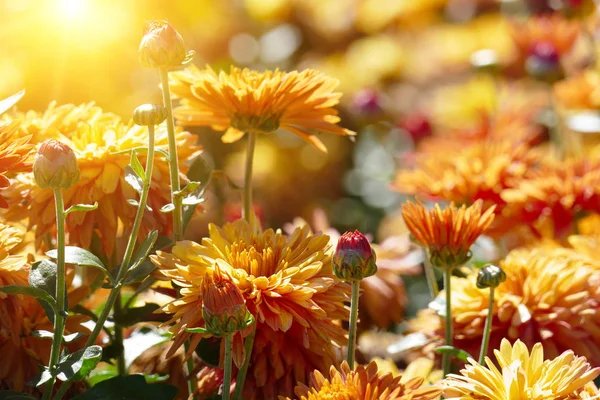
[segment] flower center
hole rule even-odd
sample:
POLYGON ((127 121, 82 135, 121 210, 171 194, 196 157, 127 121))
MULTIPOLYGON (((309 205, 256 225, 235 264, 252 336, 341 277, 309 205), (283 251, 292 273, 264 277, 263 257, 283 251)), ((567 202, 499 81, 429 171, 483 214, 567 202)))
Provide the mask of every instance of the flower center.
POLYGON ((340 383, 331 383, 325 382, 321 389, 316 393, 311 393, 307 400, 363 400, 358 389, 354 384, 350 382, 340 383))
POLYGON ((266 113, 262 115, 242 115, 237 113, 230 119, 231 126, 241 131, 266 134, 271 133, 279 128, 279 121, 280 115, 266 113))

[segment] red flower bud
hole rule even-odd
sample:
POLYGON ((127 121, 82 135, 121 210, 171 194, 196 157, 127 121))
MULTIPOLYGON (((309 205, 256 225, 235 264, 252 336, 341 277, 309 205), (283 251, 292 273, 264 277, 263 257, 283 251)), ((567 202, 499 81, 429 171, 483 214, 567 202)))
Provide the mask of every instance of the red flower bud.
POLYGON ((347 232, 342 235, 338 241, 335 253, 333 259, 334 272, 338 278, 349 281, 362 279, 373 275, 377 272, 377 267, 375 263, 376 257, 367 238, 357 230, 353 232, 347 232))
POLYGON ((144 34, 139 49, 140 61, 144 67, 159 68, 173 68, 181 66, 186 59, 187 54, 184 42, 182 37, 167 21, 150 21, 146 26, 144 34))
POLYGON ((246 307, 244 299, 238 287, 225 275, 217 267, 212 275, 206 274, 202 288, 203 306, 203 317, 205 321, 207 331, 215 336, 224 336, 246 328, 250 323, 249 318, 251 317, 246 307))
POLYGON ((34 161, 33 168, 34 177, 36 182, 41 188, 66 189, 79 180, 80 173, 76 156, 72 149, 65 144, 53 139, 47 139, 40 147, 34 161))

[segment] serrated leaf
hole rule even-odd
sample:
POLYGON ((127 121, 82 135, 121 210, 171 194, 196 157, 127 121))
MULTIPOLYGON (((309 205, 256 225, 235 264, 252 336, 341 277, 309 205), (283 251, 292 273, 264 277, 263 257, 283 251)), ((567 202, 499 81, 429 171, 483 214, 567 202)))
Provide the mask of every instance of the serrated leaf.
POLYGON ((102 353, 102 349, 99 345, 95 345, 82 349, 81 349, 61 359, 57 367, 57 379, 64 381, 78 381, 84 378, 88 373, 94 369, 101 359, 102 353))
POLYGON ((178 388, 164 383, 160 383, 150 384, 146 382, 144 376, 140 375, 129 375, 127 376, 117 376, 113 378, 102 381, 86 392, 76 397, 74 400, 104 400, 108 399, 131 400, 137 400, 141 399, 148 400, 170 400, 174 399, 178 392, 178 388))
POLYGON ((19 294, 31 296, 43 301, 49 304, 54 312, 58 311, 57 310, 57 305, 55 300, 44 290, 28 286, 12 285, 8 285, 6 286, 0 287, 0 292, 3 292, 7 294, 14 295, 19 294))
POLYGON ((87 212, 95 210, 98 208, 98 202, 96 202, 92 205, 88 204, 78 204, 70 206, 65 212, 65 216, 66 215, 72 212, 87 212))
POLYGON ((455 358, 459 359, 463 361, 467 361, 469 358, 473 358, 469 353, 461 349, 456 348, 452 346, 446 345, 438 347, 434 350, 434 351, 439 354, 447 354, 454 358, 455 358))
POLYGON ((142 193, 143 189, 143 182, 142 178, 138 175, 137 174, 130 165, 128 165, 124 168, 125 174, 124 180, 135 190, 140 194, 142 193))
POLYGON ((25 92, 25 90, 23 89, 15 94, 8 97, 0 101, 0 115, 2 114, 11 108, 24 96, 25 92))
POLYGON ((128 327, 140 322, 148 320, 150 315, 155 311, 161 307, 156 304, 152 303, 148 303, 140 307, 131 308, 124 310, 122 314, 114 317, 114 322, 120 326, 124 327, 128 327))
POLYGON ((0 391, 0 400, 36 400, 36 397, 26 393, 22 393, 10 391, 0 391))
POLYGON ((139 246, 133 258, 132 263, 128 270, 128 273, 134 270, 147 258, 158 238, 158 231, 153 229, 150 233, 139 246))
MULTIPOLYGON (((73 264, 83 266, 89 266, 97 268, 103 271, 107 275, 109 279, 112 279, 108 271, 99 258, 92 253, 87 250, 78 247, 72 246, 65 246, 65 263, 69 264, 73 264)), ((58 250, 54 249, 47 252, 46 255, 53 259, 57 259, 57 251, 58 250)))
POLYGON ((172 212, 175 208, 173 204, 171 203, 169 203, 165 205, 159 210, 162 213, 168 213, 172 212))
POLYGON ((137 157, 137 153, 135 150, 131 152, 130 163, 130 165, 133 170, 136 174, 141 180, 141 181, 145 183, 146 179, 145 178, 145 172, 138 158, 137 157))

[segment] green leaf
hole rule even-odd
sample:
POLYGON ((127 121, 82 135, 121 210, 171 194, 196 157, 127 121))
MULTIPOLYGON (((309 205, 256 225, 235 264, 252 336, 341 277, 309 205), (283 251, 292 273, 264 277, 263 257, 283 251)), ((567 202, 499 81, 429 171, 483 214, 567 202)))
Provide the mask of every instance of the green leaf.
POLYGON ((115 316, 114 321, 116 324, 122 327, 128 327, 140 322, 146 321, 160 306, 156 304, 152 303, 148 303, 140 307, 130 308, 126 310, 119 316, 115 316))
POLYGON ((175 207, 174 206, 172 203, 169 203, 165 205, 159 210, 162 213, 169 213, 173 211, 175 207))
POLYGON ((204 190, 210 181, 213 173, 213 169, 206 161, 202 156, 197 156, 191 164, 187 174, 187 176, 191 181, 200 182, 202 183, 202 190, 204 190))
POLYGON ((104 400, 108 399, 121 400, 137 400, 141 399, 148 400, 173 400, 179 391, 176 387, 163 383, 148 384, 143 375, 129 375, 127 376, 118 376, 101 382, 97 384, 91 389, 77 397, 73 400, 104 400))
POLYGON ((127 275, 123 284, 127 285, 143 281, 146 278, 157 268, 148 258, 141 263, 134 269, 130 269, 130 271, 127 275))
POLYGON ((36 397, 33 396, 29 394, 10 391, 0 391, 0 400, 36 400, 36 397))
POLYGON ((168 237, 164 236, 160 235, 162 236, 159 236, 154 246, 155 251, 164 249, 172 246, 176 243, 168 237))
POLYGON ((35 387, 39 387, 50 381, 52 379, 52 375, 49 370, 48 367, 43 367, 43 369, 40 375, 36 381, 35 382, 35 387))
POLYGON ((0 101, 0 114, 2 114, 11 108, 23 97, 25 93, 25 88, 17 93, 11 96, 0 101))
POLYGON ((135 150, 134 149, 131 153, 130 161, 130 165, 132 169, 141 180, 141 181, 145 183, 145 172, 138 158, 137 159, 137 154, 135 150))
POLYGON ((439 354, 447 354, 454 358, 457 358, 463 361, 467 361, 468 358, 473 358, 469 353, 461 349, 456 348, 452 346, 444 345, 446 346, 441 346, 436 348, 434 351, 439 354))
MULTIPOLYGON (((127 199, 127 203, 133 206, 138 207, 140 205, 138 201, 134 199, 127 199)), ((152 209, 147 203, 146 205, 146 210, 151 211, 152 211, 152 209)))
MULTIPOLYGON (((132 150, 138 153, 147 153, 149 148, 145 147, 137 147, 133 148, 109 153, 112 155, 117 155, 130 154, 132 150)), ((167 151, 155 147, 154 151, 164 156, 167 160, 168 162, 169 158, 167 151)))
POLYGON ((77 304, 71 308, 71 311, 78 314, 84 315, 90 317, 95 323, 98 319, 98 317, 95 313, 79 304, 77 304))
MULTIPOLYGON (((32 264, 29 274, 29 285, 32 287, 43 290, 51 297, 55 300, 56 290, 56 280, 57 266, 52 260, 42 260, 32 264)), ((38 299, 47 316, 52 323, 54 323, 54 310, 50 304, 42 300, 38 299)), ((67 303, 66 298, 67 295, 65 291, 65 304, 67 303)))
POLYGON ((53 339, 53 335, 54 336, 52 332, 44 330, 34 330, 36 331, 31 331, 31 336, 38 338, 42 338, 53 339))
POLYGON ((95 345, 82 349, 81 349, 61 359, 57 367, 57 379, 64 381, 78 381, 84 378, 88 373, 94 369, 101 359, 102 353, 102 349, 99 345, 95 345))
POLYGON ((65 216, 66 215, 72 212, 87 212, 95 210, 98 208, 98 202, 96 202, 92 205, 88 204, 78 204, 70 206, 65 212, 65 216))
POLYGON ((196 353, 202 361, 211 366, 215 367, 219 367, 220 355, 220 348, 221 338, 210 337, 201 339, 198 345, 195 350, 196 353))
MULTIPOLYGON (((69 264, 73 264, 83 266, 89 266, 97 268, 103 271, 107 275, 109 279, 112 279, 108 271, 99 258, 90 252, 84 249, 78 247, 72 246, 65 246, 65 263, 69 264)), ((47 252, 46 255, 53 259, 57 259, 57 250, 55 249, 47 252)))
POLYGON ((187 332, 192 333, 206 334, 209 333, 208 330, 202 327, 192 328, 187 328, 187 326, 184 330, 187 332))
POLYGON ((133 261, 128 271, 131 271, 135 269, 147 258, 158 238, 158 231, 153 229, 149 234, 139 246, 133 258, 133 261))
POLYGON ((125 174, 124 180, 135 190, 140 194, 142 193, 143 187, 143 181, 141 177, 136 173, 130 165, 128 165, 124 168, 125 174))
POLYGON ((98 368, 94 369, 90 374, 86 380, 87 383, 92 387, 101 382, 109 379, 119 375, 117 367, 111 364, 103 364, 103 370, 98 370, 98 368))
POLYGON ((0 287, 0 292, 3 292, 7 294, 14 295, 20 294, 32 296, 36 298, 49 304, 54 312, 57 312, 57 305, 55 300, 45 291, 41 289, 28 286, 12 285, 8 285, 6 286, 0 287))
POLYGON ((165 382, 169 380, 169 375, 153 374, 149 375, 145 375, 145 378, 146 382, 150 384, 155 383, 165 382))

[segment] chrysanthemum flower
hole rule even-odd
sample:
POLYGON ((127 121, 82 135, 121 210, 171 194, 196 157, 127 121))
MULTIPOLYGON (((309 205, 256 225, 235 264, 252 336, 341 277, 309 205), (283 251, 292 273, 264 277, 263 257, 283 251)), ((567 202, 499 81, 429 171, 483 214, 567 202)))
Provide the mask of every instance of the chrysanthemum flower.
POLYGON ((339 370, 331 366, 329 372, 329 377, 325 377, 318 369, 311 374, 309 385, 301 384, 296 387, 295 394, 299 400, 326 400, 330 399, 351 400, 432 400, 440 396, 441 390, 432 386, 422 386, 423 378, 414 378, 405 382, 401 382, 402 376, 393 377, 392 373, 378 373, 377 364, 373 361, 367 366, 359 365, 352 371, 344 360, 339 370))
POLYGON ((469 207, 464 205, 460 208, 456 208, 453 203, 443 209, 437 203, 432 211, 428 211, 422 203, 406 202, 402 208, 402 214, 407 226, 413 237, 421 246, 428 250, 432 265, 444 268, 454 268, 462 265, 471 257, 470 248, 476 240, 490 225, 494 218, 494 205, 483 212, 482 207, 483 201, 479 200, 469 207))
MULTIPOLYGON (((538 342, 542 343, 549 358, 555 357, 563 351, 570 349, 585 357, 595 366, 600 366, 600 321, 595 317, 600 298, 600 269, 597 263, 571 249, 546 247, 532 250, 513 250, 500 264, 508 278, 496 288, 495 293, 492 324, 491 347, 497 346, 502 338, 513 340, 519 338, 530 346, 538 342)), ((477 289, 475 277, 471 275, 466 278, 453 277, 452 310, 457 345, 469 349, 469 343, 481 343, 489 299, 489 291, 477 289)))
POLYGON ((504 339, 501 344, 500 349, 494 351, 500 369, 496 367, 491 359, 486 357, 486 366, 479 365, 474 359, 469 359, 469 364, 462 370, 460 375, 451 374, 443 381, 444 389, 444 396, 448 399, 462 400, 479 399, 522 399, 532 400, 581 398, 579 394, 587 383, 592 382, 600 373, 600 368, 592 368, 584 357, 578 357, 571 351, 566 351, 556 358, 544 360, 544 349, 541 343, 535 343, 530 353, 526 345, 518 339, 512 347, 508 340, 504 339))
POLYGON ((553 85, 553 95, 556 102, 559 107, 566 110, 594 110, 600 108, 600 74, 594 70, 586 70, 580 74, 558 82, 553 85))
MULTIPOLYGON (((98 209, 87 213, 71 213, 67 218, 68 244, 90 248, 94 234, 99 238, 103 253, 109 256, 113 253, 116 238, 121 224, 126 230, 130 227, 135 215, 136 208, 127 203, 127 199, 137 199, 137 193, 124 179, 124 167, 129 164, 130 155, 127 150, 147 146, 147 128, 129 124, 106 122, 101 114, 94 114, 99 120, 71 122, 77 126, 68 132, 55 131, 57 138, 75 151, 80 171, 80 180, 64 192, 65 207, 80 203, 92 204, 98 201, 98 209)), ((5 216, 11 220, 28 219, 29 227, 34 228, 39 243, 45 235, 55 231, 55 221, 52 189, 41 189, 35 184, 32 174, 19 174, 5 194, 12 204, 5 216)), ((171 229, 171 217, 158 211, 162 206, 170 202, 169 176, 168 163, 162 156, 157 156, 147 205, 153 209, 145 213, 139 237, 145 237, 151 229, 158 229, 161 234, 168 236, 171 229)), ((176 134, 181 168, 185 173, 186 162, 199 153, 200 148, 192 134, 180 131, 176 134)), ((167 150, 167 133, 164 125, 157 128, 156 135, 156 148, 167 150)), ((139 153, 138 158, 144 163, 145 153, 139 153)), ((46 113, 44 119, 52 120, 46 113)), ((71 125, 65 124, 65 130, 71 125)), ((185 175, 180 177, 185 182, 185 175)))
POLYGON ((326 146, 317 138, 316 133, 329 133, 342 136, 353 136, 355 133, 336 125, 340 120, 334 108, 342 94, 333 91, 338 84, 337 80, 330 78, 315 70, 284 72, 277 70, 273 71, 259 72, 231 67, 230 73, 223 72, 217 73, 209 67, 201 71, 194 67, 184 71, 171 73, 172 90, 175 95, 182 99, 182 105, 174 111, 179 123, 186 125, 210 126, 217 131, 226 131, 222 138, 223 142, 230 143, 241 139, 245 133, 269 134, 280 128, 287 130, 297 135, 320 150, 326 152, 326 146))
MULTIPOLYGON (((191 341, 189 356, 203 335, 188 333, 185 328, 205 327, 202 312, 202 285, 205 274, 213 272, 216 264, 229 276, 242 292, 248 309, 256 319, 256 335, 245 390, 248 399, 274 399, 278 394, 291 395, 295 381, 305 382, 309 373, 316 369, 325 369, 337 362, 338 349, 348 341, 340 321, 348 319, 348 309, 345 305, 349 294, 349 286, 334 278, 328 235, 311 235, 308 227, 298 228, 289 236, 270 230, 253 232, 246 221, 239 220, 220 228, 210 224, 210 237, 203 239, 202 244, 187 241, 179 242, 170 253, 159 252, 151 258, 163 274, 179 287, 181 297, 164 307, 164 311, 172 314, 174 341, 169 354, 173 354, 189 337, 191 341)), ((250 327, 234 336, 233 358, 236 365, 240 366, 244 357, 242 338, 250 332, 250 327)))
MULTIPOLYGON (((21 137, 18 133, 18 124, 15 122, 5 122, 0 125, 0 191, 6 189, 10 184, 7 174, 22 172, 30 168, 31 164, 28 160, 34 146, 29 144, 30 136, 25 136, 21 137)), ((2 195, 0 195, 0 208, 7 208, 8 204, 2 195)))
POLYGON ((550 16, 539 16, 528 18, 526 22, 522 23, 513 23, 512 28, 512 33, 516 44, 523 54, 529 54, 535 50, 536 45, 543 43, 551 46, 558 56, 566 54, 571 49, 579 34, 580 26, 578 22, 566 19, 557 14, 550 16))
POLYGON ((528 172, 524 179, 520 181, 512 188, 507 188, 501 193, 501 197, 507 204, 503 211, 503 218, 513 221, 514 225, 520 224, 527 225, 539 235, 562 238, 570 232, 578 215, 583 212, 600 212, 600 162, 583 159, 560 162, 546 163, 540 168, 528 172))

